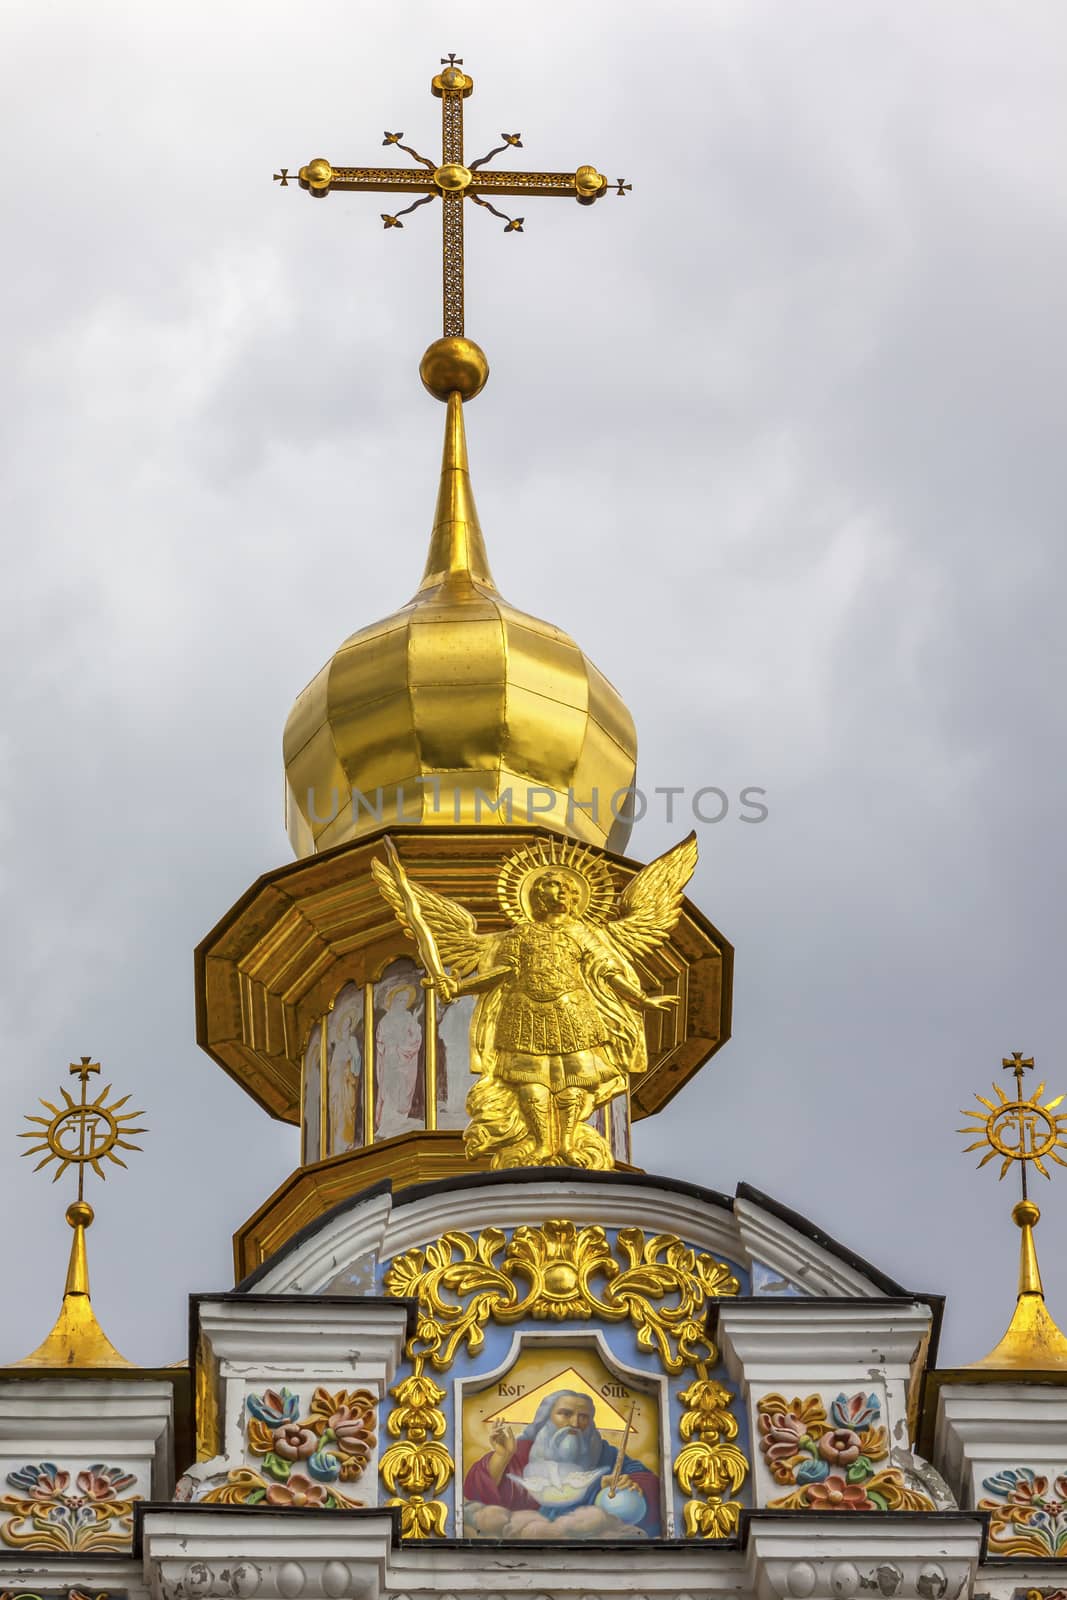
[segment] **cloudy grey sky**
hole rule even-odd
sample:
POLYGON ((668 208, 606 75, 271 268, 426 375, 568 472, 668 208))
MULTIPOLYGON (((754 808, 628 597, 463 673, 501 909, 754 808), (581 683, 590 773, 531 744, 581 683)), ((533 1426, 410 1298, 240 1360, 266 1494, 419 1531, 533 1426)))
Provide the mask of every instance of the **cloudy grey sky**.
MULTIPOLYGON (((949 1294, 945 1358, 974 1360, 999 1337, 1013 1304, 1016 1245, 1009 1188, 959 1154, 958 1111, 1017 1047, 1067 1091, 1063 988, 1064 373, 1067 366, 1067 26, 1059 0, 709 0, 700 4, 339 4, 27 4, 7 8, 0 99, 5 152, 2 833, 4 1049, 0 1180, 8 1293, 0 1362, 22 1356, 51 1325, 68 1249, 62 1195, 18 1156, 18 1120, 89 1051, 148 1114, 145 1153, 94 1195, 93 1301, 119 1348, 146 1364, 184 1354, 186 1293, 230 1286, 230 1234, 297 1162, 296 1132, 270 1121, 194 1045, 191 949, 256 875, 291 858, 282 823, 281 730, 293 697, 346 635, 407 599, 422 569, 444 413, 418 386, 417 359, 438 330, 439 217, 429 210, 385 234, 374 196, 336 195, 321 205, 269 181, 278 164, 375 161, 387 126, 433 152, 439 116, 427 86, 442 51, 461 52, 477 86, 466 112, 471 153, 520 128, 530 168, 592 162, 635 188, 592 209, 530 201, 521 237, 479 212, 468 217, 468 331, 487 348, 494 376, 468 417, 475 484, 496 577, 506 597, 568 629, 624 693, 639 725, 641 783, 766 787, 769 820, 704 827, 693 898, 737 947, 734 1039, 638 1140, 641 1163, 727 1190, 744 1178, 798 1209, 911 1286, 949 1294)), ((1047 1188, 1039 1244, 1052 1308, 1067 1325, 1067 1172, 1047 1188)), ((658 812, 636 828, 630 853, 648 860, 689 827, 658 812)))

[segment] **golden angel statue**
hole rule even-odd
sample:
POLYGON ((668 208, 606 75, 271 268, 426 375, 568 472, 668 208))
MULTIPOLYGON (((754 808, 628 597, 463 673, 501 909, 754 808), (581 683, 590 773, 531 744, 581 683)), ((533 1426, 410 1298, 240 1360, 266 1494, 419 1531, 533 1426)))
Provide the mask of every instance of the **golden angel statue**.
POLYGON ((617 902, 607 862, 585 846, 563 840, 539 841, 513 852, 501 865, 497 898, 511 926, 501 932, 479 933, 474 917, 462 905, 409 880, 391 840, 385 839, 387 861, 371 864, 380 891, 418 947, 428 984, 444 1005, 462 994, 477 994, 470 1032, 470 1066, 477 1081, 468 1095, 465 1145, 469 1157, 489 1156, 493 1168, 545 1164, 607 1169, 614 1165, 607 1141, 588 1123, 595 1110, 626 1090, 629 1076, 648 1067, 643 1012, 676 1006, 677 996, 646 993, 632 960, 664 942, 675 923, 698 856, 694 833, 636 874, 617 902))

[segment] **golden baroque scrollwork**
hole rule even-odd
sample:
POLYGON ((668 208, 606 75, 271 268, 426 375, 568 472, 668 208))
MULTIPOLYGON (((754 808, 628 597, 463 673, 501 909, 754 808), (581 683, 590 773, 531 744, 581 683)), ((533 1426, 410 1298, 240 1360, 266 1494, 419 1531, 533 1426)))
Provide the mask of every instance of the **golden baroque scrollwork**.
POLYGON ((445 1393, 425 1372, 426 1366, 447 1371, 461 1348, 473 1355, 483 1346, 485 1323, 511 1324, 527 1319, 631 1321, 640 1348, 656 1355, 665 1373, 676 1376, 691 1368, 695 1379, 680 1396, 688 1409, 680 1424, 684 1444, 673 1469, 685 1493, 695 1496, 685 1506, 685 1532, 692 1537, 720 1537, 736 1528, 740 1507, 732 1498, 747 1477, 748 1461, 733 1443, 738 1425, 728 1409, 732 1394, 707 1375, 718 1355, 707 1329, 708 1302, 740 1293, 740 1285, 726 1264, 666 1233, 646 1237, 640 1228, 620 1228, 613 1245, 604 1228, 555 1218, 540 1225, 517 1227, 509 1240, 502 1230, 489 1227, 476 1236, 451 1230, 429 1246, 405 1252, 390 1264, 384 1283, 386 1293, 418 1301, 416 1331, 406 1347, 414 1372, 390 1391, 397 1402, 385 1426, 397 1442, 384 1453, 379 1472, 401 1510, 406 1537, 443 1535, 447 1510, 444 1502, 426 1497, 441 1493, 455 1474, 455 1460, 439 1441, 447 1424, 439 1403, 445 1393))
POLYGON ((464 994, 478 995, 470 1028, 470 1069, 477 1081, 467 1097, 466 1152, 473 1159, 487 1158, 494 1169, 529 1165, 570 1166, 600 1170, 614 1167, 611 1148, 590 1120, 596 1110, 628 1091, 629 1078, 648 1069, 644 1013, 676 1007, 678 995, 647 993, 633 961, 665 942, 680 915, 684 889, 698 861, 694 834, 637 873, 618 900, 606 862, 586 846, 553 839, 521 848, 505 859, 498 878, 498 901, 511 926, 503 932, 479 933, 474 917, 459 903, 410 880, 391 841, 386 840, 386 862, 374 861, 371 868, 381 893, 418 948, 420 960, 442 1007, 464 994))

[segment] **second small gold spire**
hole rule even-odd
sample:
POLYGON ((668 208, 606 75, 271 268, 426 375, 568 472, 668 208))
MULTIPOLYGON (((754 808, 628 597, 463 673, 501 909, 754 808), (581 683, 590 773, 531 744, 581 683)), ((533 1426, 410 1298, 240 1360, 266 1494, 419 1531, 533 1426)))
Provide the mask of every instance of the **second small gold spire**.
MULTIPOLYGON (((1046 1084, 1040 1083, 1031 1097, 1023 1096, 1024 1073, 1033 1069, 1033 1059, 1016 1052, 1002 1061, 1003 1068, 1013 1073, 1016 1081, 1015 1099, 1010 1099, 996 1082, 993 1086, 994 1100, 976 1094, 984 1112, 964 1111, 982 1125, 980 1136, 967 1150, 988 1147, 978 1166, 1001 1157, 1001 1180, 1013 1164, 1019 1163, 1022 1197, 1012 1209, 1012 1219, 1021 1230, 1019 1279, 1016 1308, 1003 1338, 984 1358, 971 1364, 971 1369, 1040 1372, 1067 1369, 1067 1339, 1046 1308, 1033 1231, 1042 1213, 1028 1195, 1027 1168, 1030 1163, 1048 1179, 1047 1159, 1067 1166, 1058 1152, 1065 1144, 1066 1115, 1056 1113, 1064 1098, 1061 1094, 1043 1104, 1039 1103, 1046 1084)), ((967 1135, 978 1132, 976 1126, 958 1130, 967 1135)))

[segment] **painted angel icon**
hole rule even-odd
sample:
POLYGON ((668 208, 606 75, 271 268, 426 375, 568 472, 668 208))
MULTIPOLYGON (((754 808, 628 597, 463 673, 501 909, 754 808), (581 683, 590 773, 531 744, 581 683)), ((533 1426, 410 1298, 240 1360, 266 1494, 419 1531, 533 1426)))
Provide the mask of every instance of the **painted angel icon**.
POLYGON ((630 1077, 648 1068, 643 1012, 676 1006, 676 995, 647 993, 633 962, 665 941, 676 921, 698 856, 693 833, 640 871, 617 899, 606 860, 583 845, 562 840, 541 840, 508 855, 498 877, 498 899, 510 926, 502 931, 479 933, 474 917, 460 904, 410 880, 390 839, 385 840, 387 859, 371 864, 380 891, 418 947, 426 979, 443 1005, 463 994, 477 994, 470 1035, 470 1067, 477 1081, 467 1097, 466 1151, 470 1157, 489 1158, 493 1168, 544 1164, 606 1169, 613 1166, 611 1149, 589 1120, 596 1109, 626 1091, 630 1077))

